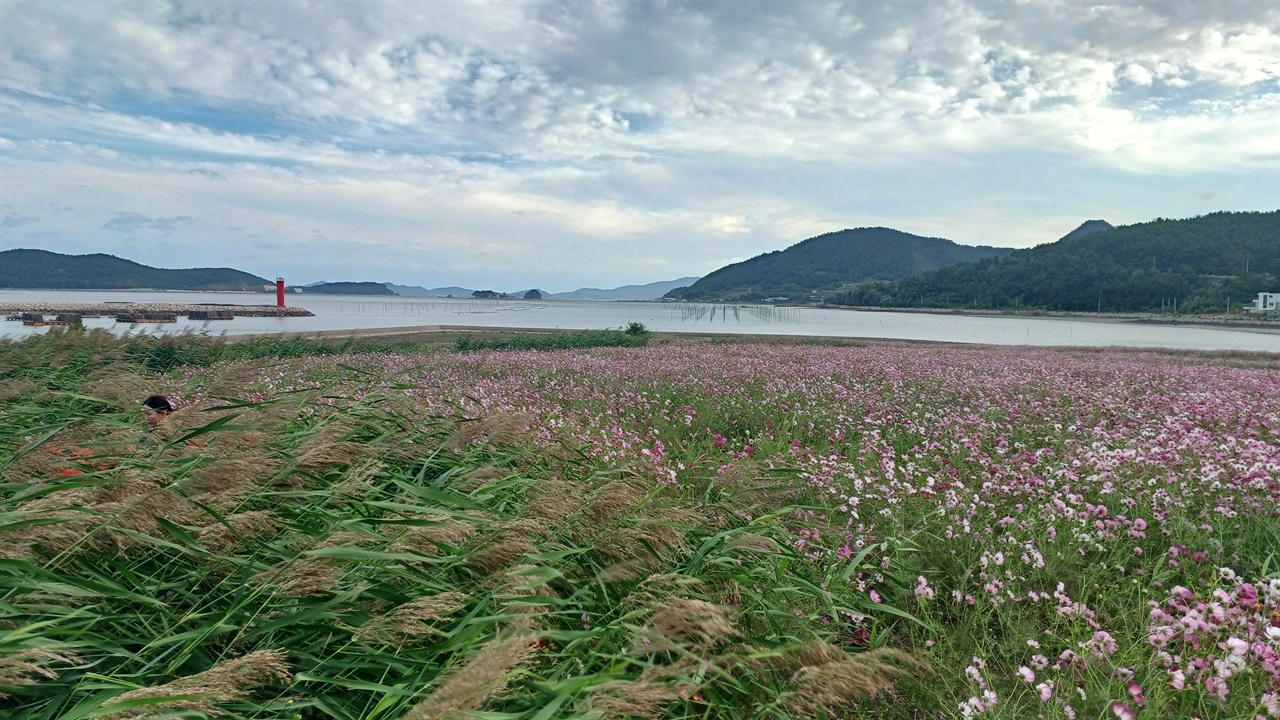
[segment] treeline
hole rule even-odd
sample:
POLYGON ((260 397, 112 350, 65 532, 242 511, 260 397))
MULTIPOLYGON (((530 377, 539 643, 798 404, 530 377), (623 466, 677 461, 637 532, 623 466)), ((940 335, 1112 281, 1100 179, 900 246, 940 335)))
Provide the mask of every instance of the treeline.
POLYGON ((1060 311, 1144 312, 1172 309, 1189 313, 1220 312, 1249 303, 1259 292, 1280 290, 1280 211, 1264 212, 1223 212, 1182 220, 1163 219, 1065 238, 1052 244, 1016 251, 1006 256, 951 266, 895 282, 870 282, 826 298, 829 304, 860 306, 1001 309, 1040 309, 1060 311))

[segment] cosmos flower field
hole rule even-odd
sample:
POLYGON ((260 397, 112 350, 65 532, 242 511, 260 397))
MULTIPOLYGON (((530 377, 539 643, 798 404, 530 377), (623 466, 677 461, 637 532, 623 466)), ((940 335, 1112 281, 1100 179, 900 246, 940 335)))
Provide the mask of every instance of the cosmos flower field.
POLYGON ((561 351, 389 352, 217 362, 155 374, 115 359, 76 375, 10 371, 0 388, 5 404, 0 540, 0 686, 14 718, 179 716, 393 718, 1280 718, 1280 355, 928 345, 696 342, 561 351), (147 390, 167 392, 183 409, 140 443, 132 400, 147 390))

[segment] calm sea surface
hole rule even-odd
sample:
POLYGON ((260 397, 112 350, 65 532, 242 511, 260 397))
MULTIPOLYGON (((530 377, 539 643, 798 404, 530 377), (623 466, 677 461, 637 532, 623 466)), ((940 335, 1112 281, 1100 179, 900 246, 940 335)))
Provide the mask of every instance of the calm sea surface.
MULTIPOLYGON (((288 304, 312 310, 316 317, 238 317, 231 321, 187 322, 133 327, 132 332, 181 332, 185 330, 227 335, 443 325, 487 327, 586 329, 619 328, 635 320, 656 331, 877 338, 1013 345, 1123 346, 1211 350, 1247 350, 1280 352, 1280 327, 1255 329, 1153 324, 1116 320, 878 312, 744 305, 446 299, 289 294, 288 304)), ((113 302, 274 304, 274 295, 223 293, 82 291, 0 291, 0 302, 45 302, 92 303, 113 302)), ((0 319, 0 337, 17 338, 46 330, 0 319)), ((110 318, 85 319, 85 325, 124 333, 131 328, 110 318)))

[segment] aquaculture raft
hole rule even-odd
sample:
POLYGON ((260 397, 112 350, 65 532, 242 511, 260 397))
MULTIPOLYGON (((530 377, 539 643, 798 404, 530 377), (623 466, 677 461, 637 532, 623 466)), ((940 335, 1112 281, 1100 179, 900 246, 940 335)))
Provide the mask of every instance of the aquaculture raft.
POLYGON ((231 320, 235 318, 231 310, 192 310, 187 313, 188 320, 231 320))
POLYGON ((168 313, 158 312, 140 312, 117 315, 115 319, 117 323, 170 323, 177 322, 177 315, 168 313))

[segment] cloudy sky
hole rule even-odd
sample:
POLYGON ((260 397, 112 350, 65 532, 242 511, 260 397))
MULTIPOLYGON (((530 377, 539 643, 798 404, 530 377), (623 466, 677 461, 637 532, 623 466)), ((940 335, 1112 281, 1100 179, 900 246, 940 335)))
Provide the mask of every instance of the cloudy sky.
POLYGON ((70 253, 104 252, 163 267, 229 266, 294 282, 349 280, 559 291, 695 276, 830 230, 882 225, 968 244, 1025 247, 1056 239, 1089 218, 1123 224, 1218 211, 1280 209, 1280 2, 1243 2, 821 2, 534 0, 522 2, 4 2, 0 2, 0 249, 27 247, 70 253))

